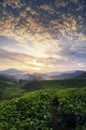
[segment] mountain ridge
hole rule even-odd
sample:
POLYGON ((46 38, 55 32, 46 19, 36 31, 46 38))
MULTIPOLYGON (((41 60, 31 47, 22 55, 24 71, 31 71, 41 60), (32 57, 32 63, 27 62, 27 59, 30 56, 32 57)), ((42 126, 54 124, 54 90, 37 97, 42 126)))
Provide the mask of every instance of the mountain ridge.
POLYGON ((32 75, 29 71, 19 70, 12 68, 11 69, 7 69, 7 70, 0 71, 0 74, 2 74, 10 76, 14 76, 18 78, 19 79, 20 79, 35 80, 33 79, 42 80, 57 80, 62 79, 60 80, 64 79, 77 78, 86 78, 86 71, 82 70, 71 71, 63 72, 56 72, 42 73, 32 73, 32 75))

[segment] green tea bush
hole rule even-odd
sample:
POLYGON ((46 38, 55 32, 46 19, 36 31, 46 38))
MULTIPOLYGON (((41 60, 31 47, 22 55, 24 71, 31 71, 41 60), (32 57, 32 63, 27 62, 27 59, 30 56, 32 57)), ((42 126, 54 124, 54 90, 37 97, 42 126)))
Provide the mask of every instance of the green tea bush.
POLYGON ((57 92, 54 95, 54 97, 51 96, 47 93, 41 90, 39 91, 30 92, 19 98, 11 99, 13 100, 4 101, 0 102, 0 129, 3 130, 85 130, 86 128, 86 87, 82 87, 84 88, 68 88, 62 89, 57 92))
POLYGON ((50 130, 50 125, 49 127, 50 123, 49 125, 51 118, 51 113, 50 115, 51 107, 51 100, 49 95, 44 92, 32 92, 32 93, 26 96, 20 97, 22 98, 17 98, 10 101, 6 101, 0 104, 0 128, 2 128, 4 130, 50 130))
POLYGON ((60 114, 60 119, 64 120, 65 121, 66 119, 66 124, 67 126, 69 123, 68 121, 68 124, 67 123, 67 119, 69 122, 69 120, 73 119, 71 120, 74 120, 74 122, 71 121, 72 125, 72 127, 74 123, 74 127, 78 129, 79 129, 80 126, 80 130, 83 128, 83 130, 85 130, 84 128, 86 121, 86 88, 67 88, 69 89, 64 89, 60 91, 57 93, 58 99, 60 104, 58 110, 61 115, 60 114))

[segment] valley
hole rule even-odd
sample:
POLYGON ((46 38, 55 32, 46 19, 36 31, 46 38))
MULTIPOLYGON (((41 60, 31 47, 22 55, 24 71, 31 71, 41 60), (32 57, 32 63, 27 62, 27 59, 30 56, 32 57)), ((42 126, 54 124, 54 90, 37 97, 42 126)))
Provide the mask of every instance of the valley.
MULTIPOLYGON (((23 83, 19 82, 19 81, 12 77, 11 79, 8 75, 8 77, 5 75, 0 75, 0 129, 3 130, 52 130, 56 130, 57 128, 60 130, 85 130, 86 124, 86 78, 75 78, 60 80, 39 80, 35 79, 33 80, 29 80, 23 83)), ((23 78, 22 81, 23 82, 23 78)))

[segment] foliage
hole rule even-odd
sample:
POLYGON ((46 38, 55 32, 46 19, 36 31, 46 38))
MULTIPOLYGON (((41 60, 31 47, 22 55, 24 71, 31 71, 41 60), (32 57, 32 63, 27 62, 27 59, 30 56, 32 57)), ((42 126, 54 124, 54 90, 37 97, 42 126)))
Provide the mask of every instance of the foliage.
POLYGON ((4 130, 28 130, 26 129, 31 130, 40 130, 38 129, 46 130, 50 130, 50 128, 49 124, 51 117, 51 113, 50 115, 51 108, 50 106, 51 100, 49 96, 49 95, 44 92, 36 92, 34 93, 30 93, 29 95, 23 96, 24 97, 14 99, 10 101, 6 101, 0 104, 0 127, 4 130))
POLYGON ((11 76, 0 74, 0 81, 6 81, 9 82, 7 81, 13 82, 14 80, 11 76))
POLYGON ((58 130, 85 130, 86 126, 86 79, 70 79, 68 80, 48 81, 35 81, 35 80, 30 82, 21 88, 17 86, 15 88, 13 87, 6 87, 3 92, 4 94, 4 99, 7 99, 7 97, 11 97, 11 98, 15 97, 19 95, 21 97, 6 101, 1 101, 0 104, 0 129, 3 130, 58 130), (23 89, 27 90, 24 93, 23 89), (21 93, 23 93, 23 96, 21 96, 21 93), (29 92, 32 91, 34 92, 29 92))
POLYGON ((5 100, 10 99, 20 96, 21 96, 24 91, 24 90, 19 87, 7 87, 3 89, 3 97, 2 95, 3 99, 7 99, 5 100))
POLYGON ((30 81, 25 85, 21 87, 27 91, 30 91, 44 89, 50 89, 54 90, 60 88, 60 89, 65 88, 69 88, 73 87, 71 88, 80 87, 85 87, 86 85, 86 79, 82 78, 83 79, 72 79, 58 80, 45 80, 39 81, 33 80, 35 81, 30 81))
POLYGON ((68 126, 67 121, 71 119, 74 120, 74 124, 72 121, 72 125, 73 127, 73 123, 76 128, 79 127, 82 129, 86 124, 85 125, 86 121, 86 87, 82 88, 70 88, 64 89, 58 92, 57 93, 58 99, 60 104, 58 108, 58 110, 60 114, 60 119, 65 121, 66 119, 66 126, 67 124, 68 126))

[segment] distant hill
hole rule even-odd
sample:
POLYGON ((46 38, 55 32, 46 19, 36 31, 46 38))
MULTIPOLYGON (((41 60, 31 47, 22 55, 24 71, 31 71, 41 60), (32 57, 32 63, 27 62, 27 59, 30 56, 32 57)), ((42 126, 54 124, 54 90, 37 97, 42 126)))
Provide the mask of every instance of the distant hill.
POLYGON ((65 79, 78 78, 86 78, 86 72, 84 71, 77 71, 69 73, 64 73, 60 75, 55 75, 49 77, 52 79, 58 80, 61 79, 65 79))
POLYGON ((26 71, 14 69, 12 68, 13 69, 3 70, 5 71, 0 71, 0 74, 7 75, 9 76, 7 77, 11 76, 18 80, 20 79, 29 80, 35 80, 33 79, 38 80, 59 80, 62 79, 60 80, 64 79, 79 78, 86 78, 86 71, 74 71, 62 72, 64 73, 60 72, 56 72, 44 73, 32 73, 32 74, 26 71))
POLYGON ((26 72, 15 69, 11 68, 13 69, 3 70, 5 71, 0 71, 0 74, 10 75, 14 75, 23 74, 26 72))
POLYGON ((76 76, 74 77, 76 78, 86 78, 86 72, 84 72, 80 74, 76 76))
POLYGON ((13 69, 3 70, 5 71, 0 71, 0 74, 4 75, 8 75, 8 77, 11 76, 18 80, 20 79, 27 80, 32 80, 36 79, 37 80, 41 80, 45 79, 46 75, 47 74, 35 73, 32 74, 27 71, 23 71, 15 69, 11 68, 13 69))

